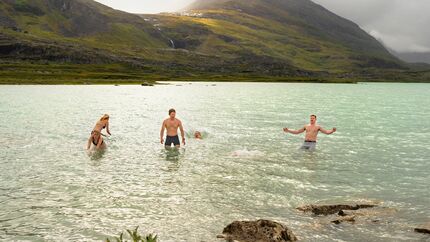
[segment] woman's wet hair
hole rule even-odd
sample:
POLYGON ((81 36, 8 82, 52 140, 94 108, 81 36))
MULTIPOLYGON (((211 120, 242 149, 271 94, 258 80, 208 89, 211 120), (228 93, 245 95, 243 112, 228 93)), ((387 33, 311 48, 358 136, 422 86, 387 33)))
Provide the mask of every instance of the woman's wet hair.
POLYGON ((100 119, 100 121, 101 121, 109 119, 109 115, 108 114, 104 114, 100 119))

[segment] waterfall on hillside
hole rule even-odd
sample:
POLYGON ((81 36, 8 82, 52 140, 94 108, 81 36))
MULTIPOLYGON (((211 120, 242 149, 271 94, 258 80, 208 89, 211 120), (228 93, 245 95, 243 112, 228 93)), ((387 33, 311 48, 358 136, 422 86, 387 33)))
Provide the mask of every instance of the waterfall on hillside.
POLYGON ((174 50, 175 49, 175 45, 173 40, 171 38, 170 40, 171 46, 174 50))

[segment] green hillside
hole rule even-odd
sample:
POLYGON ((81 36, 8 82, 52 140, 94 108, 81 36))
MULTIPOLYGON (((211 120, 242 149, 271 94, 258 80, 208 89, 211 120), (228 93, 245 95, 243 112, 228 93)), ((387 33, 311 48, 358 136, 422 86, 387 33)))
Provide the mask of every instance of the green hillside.
POLYGON ((178 40, 179 46, 209 54, 216 54, 220 52, 229 56, 259 57, 288 62, 297 68, 313 71, 342 72, 353 70, 357 68, 372 67, 388 69, 392 68, 396 69, 402 68, 404 64, 388 52, 379 42, 362 30, 355 24, 332 13, 320 6, 308 0, 265 0, 205 1, 201 0, 191 5, 188 12, 184 13, 180 16, 168 15, 154 17, 167 29, 168 35, 178 40))
MULTIPOLYGON (((150 25, 137 16, 130 14, 114 10, 105 6, 89 0, 62 0, 58 1, 54 0, 5 0, 0 3, 0 23, 2 27, 3 40, 5 35, 21 44, 20 48, 24 49, 28 43, 30 47, 36 48, 41 45, 45 45, 47 49, 53 45, 57 48, 71 50, 75 49, 80 52, 79 48, 72 47, 82 47, 86 48, 84 52, 91 48, 98 52, 99 49, 108 51, 111 54, 132 54, 131 51, 137 48, 164 48, 168 46, 168 40, 150 25)), ((102 56, 108 57, 110 55, 102 52, 102 56)), ((42 51, 41 59, 45 53, 42 51)), ((95 62, 101 61, 96 58, 95 62)))
MULTIPOLYGON (((187 11, 180 13, 149 15, 136 15, 115 10, 91 0, 1 0, 0 5, 0 75, 3 83, 14 82, 19 83, 34 80, 41 84, 46 79, 54 79, 60 82, 71 79, 75 82, 112 82, 108 80, 122 79, 126 82, 140 82, 144 80, 189 80, 304 81, 328 81, 383 80, 388 76, 407 81, 412 71, 409 66, 390 54, 381 44, 353 23, 334 14, 309 0, 200 0, 189 6, 187 11), (85 64, 79 71, 78 64, 85 64), (34 73, 38 67, 44 70, 34 73)), ((415 74, 415 80, 428 75, 415 74)))

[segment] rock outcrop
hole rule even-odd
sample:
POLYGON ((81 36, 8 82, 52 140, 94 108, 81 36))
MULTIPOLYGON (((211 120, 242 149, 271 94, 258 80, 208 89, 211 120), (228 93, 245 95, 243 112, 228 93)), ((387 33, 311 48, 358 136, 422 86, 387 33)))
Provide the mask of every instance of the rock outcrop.
POLYGON ((315 215, 329 215, 338 213, 342 210, 357 210, 367 208, 372 208, 377 206, 378 205, 370 204, 365 204, 347 205, 342 204, 338 205, 308 205, 296 208, 299 210, 305 212, 311 212, 315 215))
POLYGON ((267 220, 259 220, 255 221, 236 221, 228 225, 223 231, 223 235, 220 235, 219 238, 223 238, 227 241, 252 242, 280 242, 297 241, 297 237, 293 233, 291 230, 284 225, 273 221, 267 220))
POLYGON ((348 222, 353 223, 356 221, 354 215, 351 215, 347 216, 343 216, 339 217, 336 219, 331 221, 332 223, 339 224, 344 222, 348 222))
POLYGON ((430 234, 430 222, 419 226, 414 229, 415 232, 421 233, 430 234))
POLYGON ((375 204, 358 204, 354 205, 336 204, 334 205, 308 205, 296 208, 299 210, 305 212, 309 212, 314 215, 318 215, 318 223, 322 224, 326 224, 330 223, 339 224, 346 222, 351 223, 380 223, 390 219, 393 214, 397 212, 397 210, 393 208, 381 207, 375 204))

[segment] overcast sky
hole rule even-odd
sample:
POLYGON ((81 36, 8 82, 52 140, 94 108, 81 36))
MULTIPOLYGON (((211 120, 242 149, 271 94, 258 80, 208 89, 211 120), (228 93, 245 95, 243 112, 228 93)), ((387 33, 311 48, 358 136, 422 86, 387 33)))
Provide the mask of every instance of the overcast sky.
MULTIPOLYGON (((339 15, 355 22, 372 35, 377 38, 382 40, 387 46, 399 52, 413 51, 416 52, 430 52, 430 0, 313 0, 339 15)), ((97 0, 97 1, 117 9, 134 13, 153 13, 177 11, 190 4, 194 0, 97 0)))

